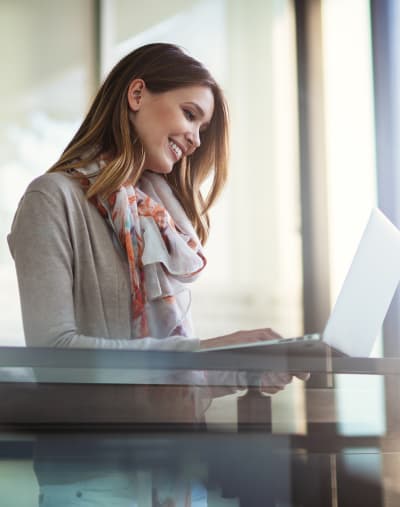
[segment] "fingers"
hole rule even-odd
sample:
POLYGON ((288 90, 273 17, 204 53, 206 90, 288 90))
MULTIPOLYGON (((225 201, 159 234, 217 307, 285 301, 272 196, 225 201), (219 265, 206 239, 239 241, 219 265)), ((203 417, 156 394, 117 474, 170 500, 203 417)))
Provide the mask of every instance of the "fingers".
POLYGON ((240 343, 246 343, 261 341, 274 340, 282 338, 277 332, 270 328, 262 328, 260 329, 251 330, 245 331, 239 331, 235 334, 240 337, 240 343))
POLYGON ((284 386, 290 383, 291 383, 293 376, 288 372, 267 372, 261 377, 265 385, 271 385, 284 386))
POLYGON ((276 394, 284 390, 284 387, 272 386, 268 386, 270 387, 261 387, 260 389, 262 393, 271 394, 276 394))
POLYGON ((247 342, 260 341, 273 340, 282 338, 282 336, 270 328, 259 328, 261 329, 248 330, 244 330, 233 333, 235 336, 239 337, 241 342, 247 342))
POLYGON ((237 331, 233 333, 213 338, 209 338, 205 340, 201 340, 200 349, 208 349, 214 347, 218 347, 227 346, 250 343, 261 341, 273 340, 281 338, 280 335, 270 328, 259 329, 244 331, 237 331))
POLYGON ((310 373, 306 372, 300 372, 293 374, 286 372, 265 372, 260 378, 260 390, 264 393, 271 394, 275 394, 283 390, 287 385, 291 383, 294 377, 301 379, 299 380, 307 381, 310 377, 310 373))
POLYGON ((282 338, 283 337, 271 328, 264 328, 260 329, 254 330, 251 332, 258 336, 260 341, 267 340, 273 340, 282 338))
POLYGON ((267 328, 267 330, 266 330, 272 338, 273 339, 278 339, 282 338, 282 335, 281 335, 272 329, 271 328, 267 328))
POLYGON ((291 373, 287 372, 279 372, 274 374, 276 375, 276 376, 279 381, 283 386, 292 382, 293 376, 291 373))
POLYGON ((309 380, 310 376, 311 376, 309 372, 300 372, 293 374, 295 376, 299 379, 305 381, 309 380))
POLYGON ((284 389, 287 384, 291 383, 292 379, 292 374, 285 372, 265 372, 260 378, 260 387, 261 391, 270 393, 274 394, 274 393, 284 389))

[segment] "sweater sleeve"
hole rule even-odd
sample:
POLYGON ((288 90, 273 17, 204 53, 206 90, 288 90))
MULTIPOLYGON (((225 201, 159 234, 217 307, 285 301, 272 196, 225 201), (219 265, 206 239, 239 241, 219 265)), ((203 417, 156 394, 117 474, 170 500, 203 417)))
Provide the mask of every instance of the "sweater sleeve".
POLYGON ((107 338, 80 334, 75 321, 73 291, 74 278, 73 273, 74 253, 70 237, 68 221, 62 204, 57 198, 37 190, 28 190, 20 204, 13 222, 12 230, 8 238, 9 246, 15 262, 18 281, 25 337, 28 346, 87 348, 95 349, 166 350, 196 350, 199 346, 199 340, 180 336, 174 336, 161 339, 150 337, 139 339, 131 339, 127 337, 107 338))

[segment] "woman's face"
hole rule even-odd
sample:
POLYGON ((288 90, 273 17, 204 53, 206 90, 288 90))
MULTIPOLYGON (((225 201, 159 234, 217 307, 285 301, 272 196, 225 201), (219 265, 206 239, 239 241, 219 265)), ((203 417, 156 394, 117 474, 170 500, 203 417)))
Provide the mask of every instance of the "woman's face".
POLYGON ((175 163, 185 156, 191 155, 200 145, 200 133, 206 129, 212 117, 214 109, 214 98, 211 89, 206 86, 197 86, 183 87, 157 94, 148 91, 143 80, 137 79, 131 82, 128 92, 128 102, 132 113, 131 118, 145 151, 145 169, 164 174, 171 172, 175 163))

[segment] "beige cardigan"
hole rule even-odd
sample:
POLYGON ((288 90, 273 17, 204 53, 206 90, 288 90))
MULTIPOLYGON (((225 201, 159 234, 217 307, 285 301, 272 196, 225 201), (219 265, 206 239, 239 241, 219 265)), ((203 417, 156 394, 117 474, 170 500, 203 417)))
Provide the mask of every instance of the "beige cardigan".
POLYGON ((137 340, 131 338, 131 324, 128 264, 124 254, 114 242, 111 230, 97 210, 86 198, 78 182, 64 173, 50 173, 39 177, 30 184, 18 207, 8 239, 10 249, 16 264, 26 343, 30 346, 42 346, 150 350, 193 350, 199 348, 198 338, 174 337, 149 337, 137 340))

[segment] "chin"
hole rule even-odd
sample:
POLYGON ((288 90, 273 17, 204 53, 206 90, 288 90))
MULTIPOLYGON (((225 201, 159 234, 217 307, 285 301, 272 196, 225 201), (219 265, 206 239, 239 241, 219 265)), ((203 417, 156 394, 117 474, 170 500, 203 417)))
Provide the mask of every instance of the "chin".
POLYGON ((151 159, 149 157, 148 161, 145 161, 145 166, 147 170, 154 173, 163 174, 168 174, 172 172, 175 166, 179 163, 181 159, 177 161, 171 157, 155 157, 151 159))
POLYGON ((156 168, 152 168, 146 169, 147 171, 159 174, 168 174, 172 172, 173 167, 166 167, 160 168, 162 167, 158 167, 156 168))
POLYGON ((167 164, 169 165, 164 164, 166 165, 160 165, 149 167, 147 170, 153 173, 162 174, 168 174, 173 171, 171 170, 174 168, 173 164, 167 164))

